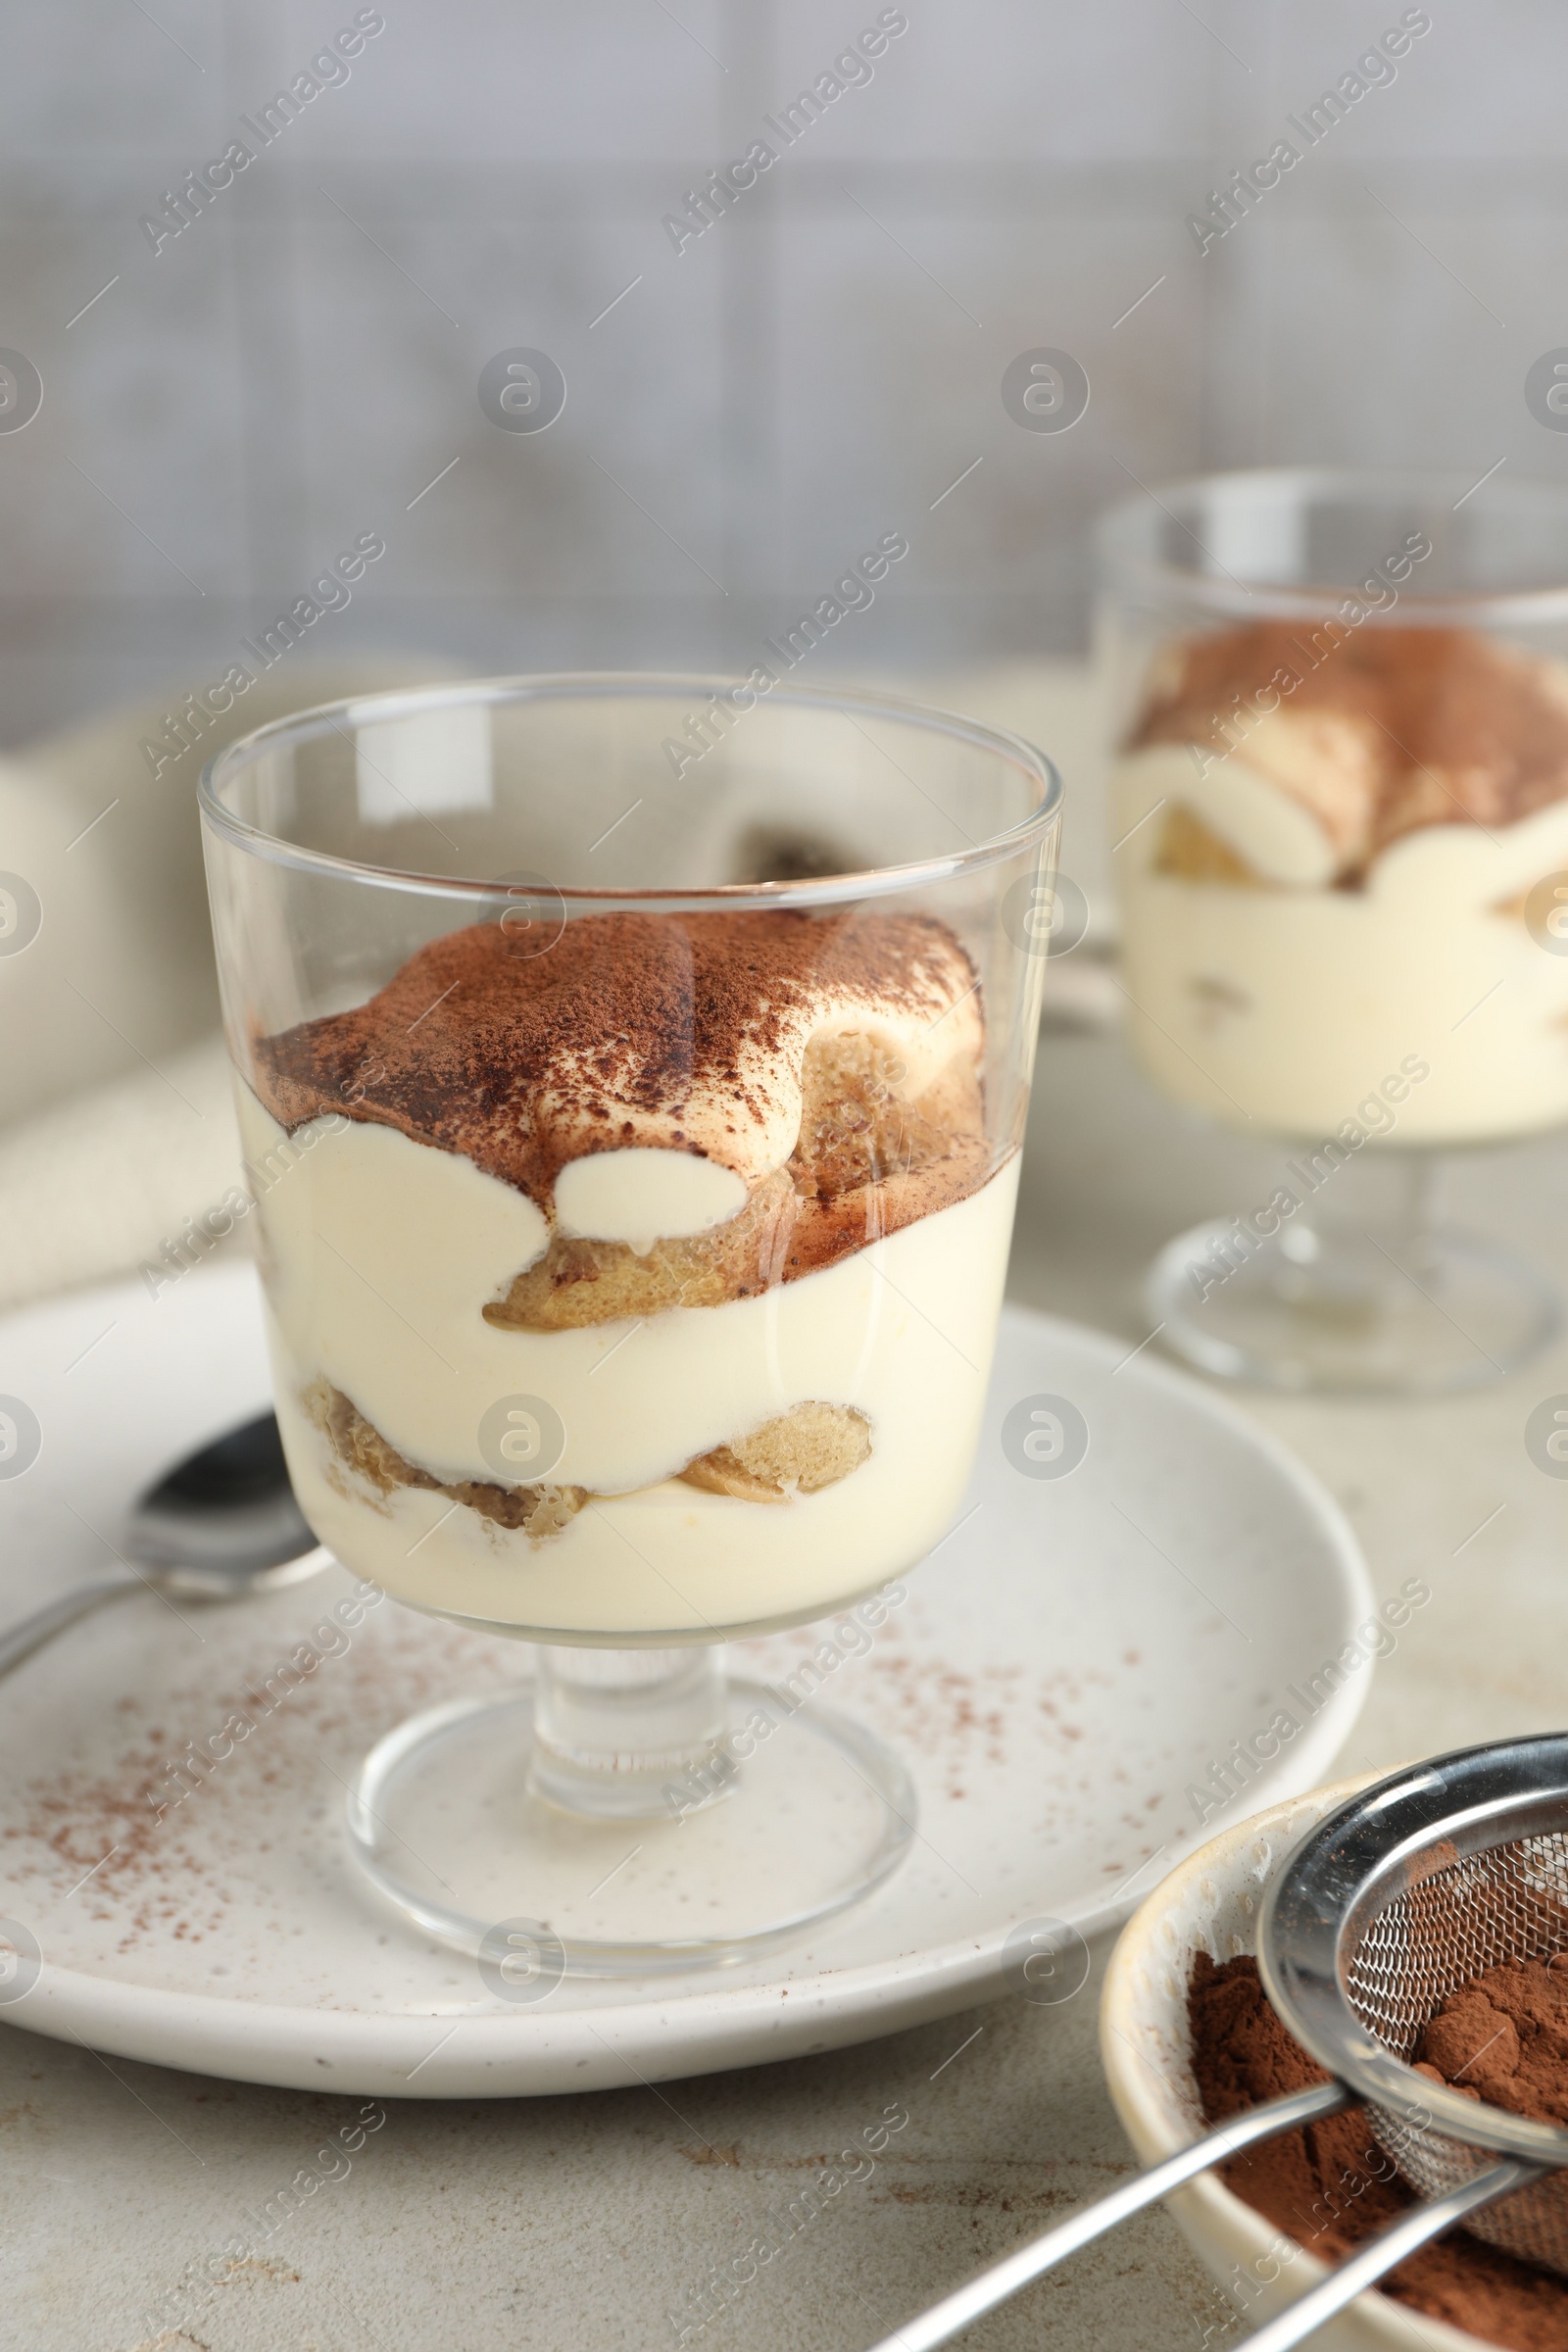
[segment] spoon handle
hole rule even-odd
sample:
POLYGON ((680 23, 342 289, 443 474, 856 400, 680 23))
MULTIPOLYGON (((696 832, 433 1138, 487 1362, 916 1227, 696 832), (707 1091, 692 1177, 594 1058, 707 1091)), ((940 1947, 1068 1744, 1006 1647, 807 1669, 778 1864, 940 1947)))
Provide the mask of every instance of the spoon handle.
POLYGON ((0 1637, 0 1677, 9 1673, 60 1632, 105 1603, 144 1589, 136 1578, 108 1577, 77 1587, 29 1615, 0 1637))

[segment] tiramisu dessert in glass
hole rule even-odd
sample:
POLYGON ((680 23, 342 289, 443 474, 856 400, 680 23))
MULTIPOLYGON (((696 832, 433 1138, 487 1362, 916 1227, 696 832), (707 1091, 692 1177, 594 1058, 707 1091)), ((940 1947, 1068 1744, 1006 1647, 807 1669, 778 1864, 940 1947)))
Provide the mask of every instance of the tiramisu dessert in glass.
POLYGON ((855 1899, 893 1867, 912 1832, 913 1796, 899 1759, 815 1698, 724 1682, 718 1642, 860 1605, 867 1621, 953 1524, 972 1462, 1006 1262, 1042 971, 1031 911, 1051 882, 1060 788, 1045 760, 1014 738, 882 699, 793 690, 761 670, 745 682, 591 675, 449 687, 313 710, 231 746, 203 780, 210 884, 282 1432, 295 1491, 316 1531, 347 1566, 412 1606, 540 1643, 531 1686, 439 1709, 391 1735, 368 1758, 349 1810, 353 1850, 382 1892, 427 1930, 507 1969, 617 1972, 733 1958, 855 1899))
POLYGON ((1555 1327, 1555 1297, 1533 1267, 1493 1243, 1433 1227, 1426 1203, 1434 1149, 1501 1143, 1568 1121, 1568 496, 1554 486, 1279 472, 1198 480, 1120 507, 1103 525, 1104 625, 1117 741, 1112 816, 1131 1041, 1146 1071, 1168 1096, 1263 1145, 1229 1213, 1170 1244, 1151 1274, 1150 1309, 1170 1345, 1210 1372, 1281 1386, 1434 1391, 1493 1381, 1528 1358, 1555 1327))

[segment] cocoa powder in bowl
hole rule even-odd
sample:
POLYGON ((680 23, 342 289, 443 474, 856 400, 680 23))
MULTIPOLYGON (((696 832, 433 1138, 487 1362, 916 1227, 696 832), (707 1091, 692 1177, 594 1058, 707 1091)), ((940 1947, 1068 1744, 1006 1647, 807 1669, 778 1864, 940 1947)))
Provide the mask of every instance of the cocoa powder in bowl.
POLYGON ((1520 2116, 1561 2126, 1568 2123, 1568 1955, 1555 1955, 1548 1963, 1534 1960, 1496 1964, 1447 1997, 1426 2028, 1416 2054, 1416 2071, 1476 2100, 1494 2104, 1520 2116))
MULTIPOLYGON (((1339 2262, 1417 2201, 1373 2136, 1364 2108, 1356 2107, 1283 2135, 1217 2168, 1224 2184, 1285 2234, 1329 2265, 1339 2262)), ((1530 1963, 1491 1971, 1450 1997, 1429 2026, 1417 2055, 1420 2068, 1463 2090, 1483 2082, 1495 2103, 1555 2123, 1568 2121, 1568 1970, 1530 1963)), ((1458 2229, 1410 2257, 1381 2286, 1394 2300, 1510 2352, 1568 2352, 1568 2279, 1508 2255, 1458 2229)), ((1328 2078, 1286 2030, 1265 1997, 1254 1959, 1243 1956, 1218 1965, 1200 1952, 1188 1986, 1192 2064, 1204 2117, 1210 2123, 1328 2078)))

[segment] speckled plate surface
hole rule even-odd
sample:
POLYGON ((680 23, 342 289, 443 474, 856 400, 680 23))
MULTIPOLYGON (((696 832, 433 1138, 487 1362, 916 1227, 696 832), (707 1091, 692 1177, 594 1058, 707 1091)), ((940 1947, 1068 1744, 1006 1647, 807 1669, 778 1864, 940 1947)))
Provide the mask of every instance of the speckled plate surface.
MULTIPOLYGON (((383 1916, 349 1865, 343 1835, 344 1789, 368 1744, 419 1707, 525 1678, 529 1652, 384 1602, 348 1637, 312 1638, 352 1583, 337 1570, 265 1599, 206 1612, 140 1595, 71 1631, 0 1686, 0 1909, 41 1956, 0 1976, 0 2020, 129 2057, 253 2081, 380 2095, 521 2095, 667 2079, 833 2047, 954 2011, 1006 1988, 1020 1928, 1051 1919, 1087 1933, 1122 1919, 1166 1870, 1227 1819, 1321 1781, 1363 1700, 1370 1669, 1323 1676, 1373 1605, 1350 1530, 1320 1486, 1236 1410, 1187 1379, 1090 1332, 1012 1307, 1004 1313, 980 1461, 958 1524, 873 1637, 817 1627, 740 1645, 736 1665, 773 1679, 829 1640, 818 1701, 856 1714, 902 1748, 921 1792, 920 1838, 890 1885, 781 1958, 642 1985, 565 1982, 527 2006, 492 1996, 474 1965, 383 1916), (1003 1443, 1008 1410, 1043 1396, 1069 1400, 1088 1428, 1088 1455, 1066 1476, 1022 1475, 1003 1443), (1205 1815, 1189 1792, 1237 1742, 1266 1750, 1238 1804, 1205 1815), (1293 1737, 1257 1739, 1284 1709, 1300 1722, 1293 1737)), ((0 1477, 0 1609, 17 1615, 108 1562, 122 1511, 149 1474, 269 1399, 254 1277, 238 1264, 188 1274, 154 1301, 140 1286, 77 1295, 0 1324, 0 1391, 37 1416, 42 1450, 23 1476, 0 1477)))

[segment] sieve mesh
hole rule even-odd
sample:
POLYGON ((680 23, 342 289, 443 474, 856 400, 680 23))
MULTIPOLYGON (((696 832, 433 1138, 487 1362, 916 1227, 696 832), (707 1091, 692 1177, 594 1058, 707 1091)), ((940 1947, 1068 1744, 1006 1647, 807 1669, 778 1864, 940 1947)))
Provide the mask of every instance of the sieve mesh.
MULTIPOLYGON (((1451 1841, 1436 1839, 1402 1889, 1372 1917, 1349 1954, 1345 1982, 1349 2003, 1363 2026, 1393 2056, 1409 2063, 1425 2027, 1446 1996, 1484 1970, 1504 1961, 1546 1960, 1568 1949, 1568 1833, 1551 1831, 1459 1855, 1451 1841)), ((1568 2273, 1568 2173, 1552 2173, 1468 2218, 1464 2226, 1481 2238, 1527 2260, 1568 2273)), ((1448 2192, 1497 2163, 1496 2153, 1372 2103, 1368 2108, 1375 2136, 1413 2187, 1429 2199, 1448 2192)))

